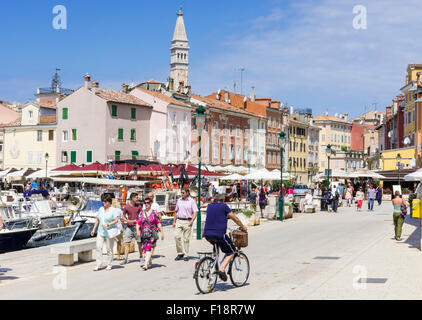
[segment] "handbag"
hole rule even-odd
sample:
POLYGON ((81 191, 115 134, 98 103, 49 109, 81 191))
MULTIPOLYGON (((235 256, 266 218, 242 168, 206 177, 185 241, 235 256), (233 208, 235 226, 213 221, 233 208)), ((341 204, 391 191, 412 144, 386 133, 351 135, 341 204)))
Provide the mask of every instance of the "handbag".
POLYGON ((150 222, 148 217, 147 216, 145 211, 144 213, 145 217, 147 222, 151 229, 152 233, 152 237, 156 240, 160 239, 159 238, 159 235, 157 231, 153 228, 150 222))
MULTIPOLYGON (((117 237, 119 234, 120 236, 121 231, 115 224, 112 228, 108 229, 103 229, 106 231, 107 235, 107 237, 111 239, 117 237)), ((102 221, 103 223, 101 224, 104 224, 104 216, 105 212, 103 211, 102 221)), ((121 221, 117 222, 120 223, 120 222, 121 221)))
POLYGON ((402 203, 401 208, 401 214, 404 218, 405 215, 407 215, 407 208, 406 204, 402 203))

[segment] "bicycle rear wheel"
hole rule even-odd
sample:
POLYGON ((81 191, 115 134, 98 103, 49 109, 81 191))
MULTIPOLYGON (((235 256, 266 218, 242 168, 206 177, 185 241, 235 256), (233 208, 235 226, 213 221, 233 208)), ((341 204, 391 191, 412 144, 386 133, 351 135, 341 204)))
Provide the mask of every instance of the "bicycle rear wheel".
POLYGON ((195 280, 197 288, 201 293, 206 294, 213 291, 216 285, 217 279, 217 274, 215 271, 215 260, 210 257, 203 257, 199 262, 197 267, 195 280))
POLYGON ((244 286, 247 281, 249 276, 250 270, 250 266, 249 261, 247 257, 244 253, 240 252, 239 252, 235 254, 235 256, 230 263, 229 267, 229 271, 230 279, 233 285, 237 287, 244 286))

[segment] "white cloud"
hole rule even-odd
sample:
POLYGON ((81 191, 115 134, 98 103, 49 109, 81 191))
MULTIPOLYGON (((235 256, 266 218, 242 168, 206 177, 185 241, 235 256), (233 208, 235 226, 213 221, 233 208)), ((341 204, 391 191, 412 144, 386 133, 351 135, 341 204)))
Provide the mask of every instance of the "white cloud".
POLYGON ((276 99, 287 100, 291 103, 314 108, 314 113, 322 113, 328 108, 330 112, 352 110, 353 116, 363 112, 364 104, 378 103, 378 109, 383 109, 399 91, 404 84, 406 68, 408 63, 422 62, 422 44, 419 40, 422 26, 419 22, 422 9, 422 1, 413 0, 395 1, 391 0, 377 1, 348 1, 324 0, 317 5, 310 2, 294 3, 284 8, 275 7, 265 16, 258 17, 250 23, 249 29, 241 33, 247 35, 236 38, 232 34, 222 41, 230 39, 225 51, 218 55, 204 60, 202 65, 197 67, 191 66, 191 77, 193 86, 201 93, 205 94, 225 86, 232 88, 234 67, 246 67, 247 81, 244 91, 249 92, 250 86, 255 85, 258 96, 270 96, 276 99), (354 16, 353 7, 359 4, 367 6, 367 30, 355 30, 352 24, 354 16))

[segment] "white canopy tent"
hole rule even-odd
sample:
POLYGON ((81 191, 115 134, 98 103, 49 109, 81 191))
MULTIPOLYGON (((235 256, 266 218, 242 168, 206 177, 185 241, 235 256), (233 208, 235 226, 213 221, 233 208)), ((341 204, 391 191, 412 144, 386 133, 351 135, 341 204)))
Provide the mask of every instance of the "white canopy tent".
POLYGON ((29 169, 25 168, 17 171, 16 171, 6 174, 6 177, 23 177, 26 172, 29 169))
POLYGON ((370 170, 366 169, 362 169, 357 171, 349 173, 349 176, 347 177, 354 178, 366 178, 381 179, 386 178, 386 177, 370 170))
MULTIPOLYGON (((280 172, 269 172, 266 168, 259 170, 251 173, 245 176, 243 179, 248 180, 280 180, 280 172)), ((283 180, 288 180, 291 176, 287 173, 283 173, 283 180)))
POLYGON ((0 172, 0 178, 1 178, 7 175, 12 169, 13 168, 8 168, 8 169, 1 171, 0 172))
POLYGON ((422 168, 414 172, 406 175, 404 176, 404 180, 407 181, 422 181, 422 168))
POLYGON ((236 173, 234 174, 233 174, 226 176, 223 177, 219 177, 219 180, 243 180, 244 178, 245 177, 236 173))
MULTIPOLYGON (((121 180, 107 179, 95 178, 67 177, 52 177, 53 181, 66 182, 77 182, 91 184, 104 185, 121 186, 119 185, 130 186, 141 186, 154 181, 148 181, 126 180, 121 180)), ((159 180, 156 181, 159 182, 159 180)))
POLYGON ((47 176, 48 178, 60 175, 63 175, 63 173, 56 171, 51 171, 49 168, 47 171, 47 175, 45 169, 44 169, 34 172, 27 176, 27 178, 31 179, 38 178, 44 178, 47 176))

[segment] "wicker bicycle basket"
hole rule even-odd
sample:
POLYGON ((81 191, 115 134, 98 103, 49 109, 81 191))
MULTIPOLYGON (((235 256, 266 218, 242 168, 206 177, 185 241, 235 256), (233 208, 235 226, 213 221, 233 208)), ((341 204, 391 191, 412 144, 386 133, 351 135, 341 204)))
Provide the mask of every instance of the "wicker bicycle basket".
POLYGON ((235 246, 239 248, 248 246, 248 233, 240 230, 236 230, 232 232, 233 241, 235 246))

